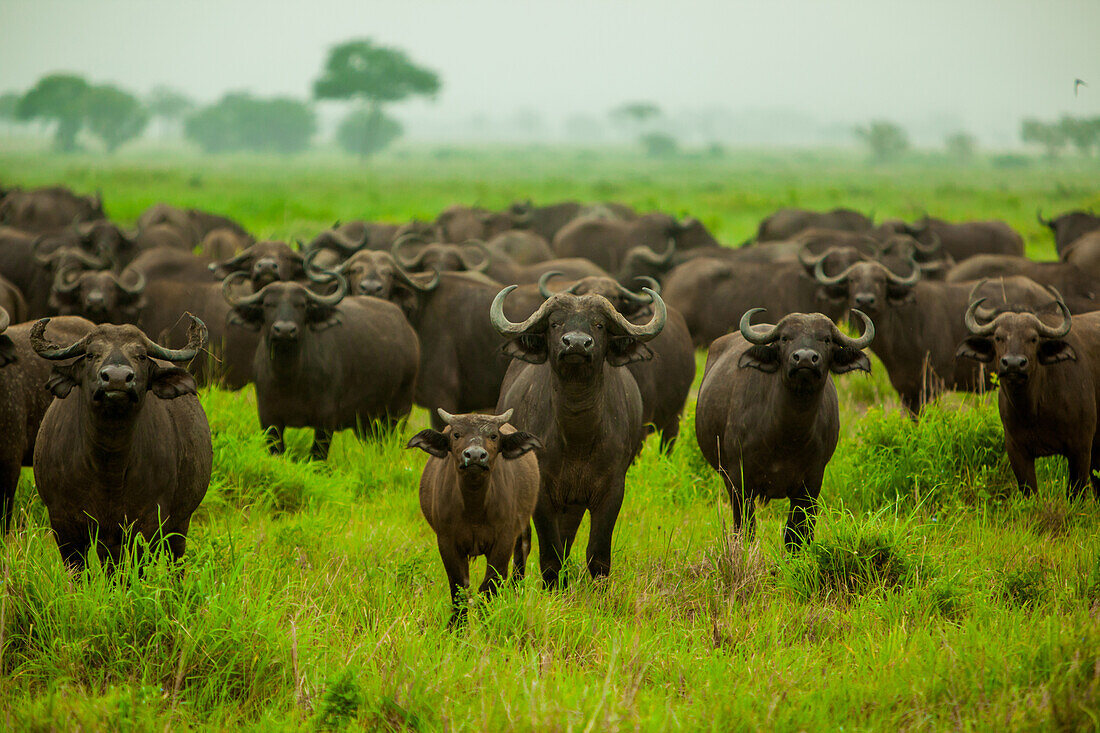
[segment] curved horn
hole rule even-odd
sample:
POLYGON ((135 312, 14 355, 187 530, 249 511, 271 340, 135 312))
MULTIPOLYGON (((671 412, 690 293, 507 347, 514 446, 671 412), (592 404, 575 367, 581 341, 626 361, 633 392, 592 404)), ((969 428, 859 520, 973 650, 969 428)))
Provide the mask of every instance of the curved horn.
POLYGON ((333 229, 322 232, 317 238, 322 240, 314 249, 326 248, 338 252, 342 258, 348 258, 365 247, 369 239, 369 231, 365 231, 361 239, 356 241, 337 229, 340 222, 336 222, 333 229))
POLYGON ((670 238, 665 252, 661 254, 656 253, 653 249, 645 245, 641 245, 631 248, 628 252, 626 258, 634 258, 639 259, 649 264, 664 267, 670 265, 674 254, 676 250, 676 244, 674 239, 670 238))
POLYGON ((507 336, 517 336, 525 332, 547 316, 549 307, 555 302, 553 298, 545 301, 536 312, 521 323, 514 323, 507 319, 503 311, 503 304, 509 293, 516 289, 518 285, 509 285, 503 289, 495 296, 490 309, 490 319, 493 326, 500 334, 507 336))
POLYGON ((548 290, 547 285, 549 280, 555 277, 566 277, 564 272, 554 270, 543 273, 538 280, 538 289, 540 294, 545 299, 549 299, 554 294, 548 290))
POLYGON ((248 296, 235 296, 232 292, 232 287, 238 283, 245 282, 250 280, 250 274, 246 272, 235 272, 226 277, 222 283, 222 288, 223 294, 228 304, 234 308, 252 306, 260 302, 262 298, 263 289, 248 296))
POLYGON ((875 328, 871 319, 864 313, 858 309, 853 308, 850 312, 858 315, 863 322, 864 326, 863 332, 861 336, 856 338, 849 337, 841 332, 834 325, 835 337, 843 346, 856 349, 863 349, 870 345, 874 338, 875 334, 875 328))
POLYGON ((492 259, 492 254, 483 242, 475 239, 471 239, 461 244, 458 249, 459 254, 459 258, 468 271, 479 272, 484 273, 488 268, 492 259), (472 267, 467 260, 465 249, 467 247, 471 247, 479 251, 482 255, 482 259, 477 265, 472 267))
POLYGON ((0 307, 0 333, 6 330, 6 329, 10 323, 10 315, 4 307, 0 307))
POLYGON ((649 288, 643 288, 643 292, 648 294, 652 300, 654 311, 648 323, 641 325, 632 324, 624 317, 605 299, 610 316, 619 329, 636 340, 643 342, 651 340, 660 334, 667 319, 667 309, 665 303, 657 293, 649 288))
POLYGON ((797 257, 799 261, 807 271, 814 273, 819 262, 823 262, 832 253, 832 248, 827 249, 822 253, 815 255, 811 253, 807 244, 803 244, 798 252, 797 257))
POLYGON ((68 347, 62 346, 46 339, 44 335, 47 326, 51 319, 45 317, 35 322, 30 331, 30 343, 35 352, 43 358, 53 360, 61 360, 81 356, 85 353, 86 344, 91 334, 88 334, 68 347))
POLYGON ((346 262, 342 263, 336 270, 330 270, 314 265, 312 261, 321 253, 321 248, 316 248, 309 251, 303 259, 303 268, 308 279, 314 282, 321 283, 330 283, 337 276, 337 272, 346 262))
POLYGON ((121 291, 130 296, 137 296, 143 293, 146 285, 146 279, 144 275, 141 271, 128 268, 125 272, 131 272, 134 276, 134 280, 133 284, 128 286, 123 284, 120 277, 114 277, 116 284, 121 291))
POLYGON ((927 231, 930 237, 931 241, 927 246, 919 241, 916 236, 912 236, 912 246, 919 252, 926 255, 938 253, 942 247, 942 239, 933 231, 929 229, 927 231))
POLYGON ((894 274, 889 268, 885 268, 889 280, 896 285, 907 286, 911 286, 917 283, 921 277, 921 270, 911 253, 907 260, 911 267, 912 271, 909 276, 903 278, 894 274))
POLYGON ((825 276, 824 269, 825 259, 823 258, 817 262, 814 268, 814 277, 817 282, 828 286, 840 284, 844 282, 859 263, 854 263, 839 274, 835 276, 825 276))
POLYGON ((499 426, 500 426, 508 422, 514 414, 514 408, 510 408, 500 415, 489 416, 489 421, 499 426))
POLYGON ((446 411, 441 408, 437 408, 436 412, 442 420, 447 426, 451 425, 454 420, 457 416, 446 411))
POLYGON ((401 280, 414 289, 423 292, 429 292, 433 290, 438 286, 441 279, 441 270, 435 269, 433 279, 426 284, 417 282, 412 276, 398 265, 395 269, 396 274, 401 280))
POLYGON ((400 250, 406 245, 415 242, 425 244, 426 240, 423 236, 415 232, 411 232, 403 235, 394 241, 390 251, 396 262, 404 269, 411 269, 420 266, 427 248, 423 248, 410 260, 406 260, 401 257, 400 250))
POLYGON ((252 253, 246 250, 234 257, 223 261, 210 263, 208 267, 213 273, 220 268, 232 272, 243 266, 246 260, 252 256, 252 253))
POLYGON ((186 362, 194 358, 208 339, 208 330, 203 321, 188 311, 185 314, 192 320, 188 330, 188 344, 180 349, 169 349, 153 342, 146 337, 145 342, 148 357, 176 362, 186 362))
MULTIPOLYGON (((643 305, 648 304, 652 301, 648 297, 637 294, 617 282, 616 284, 619 290, 619 293, 623 298, 636 305, 643 305)), ((659 292, 659 288, 654 288, 650 287, 649 289, 654 292, 659 292)), ((652 280, 652 278, 648 278, 647 279, 652 280)))
POLYGON ((74 292, 79 288, 80 282, 79 273, 82 271, 71 265, 66 265, 58 270, 54 278, 52 289, 59 294, 68 294, 74 292), (67 277, 71 274, 78 275, 68 282, 67 277))
POLYGON ((758 345, 766 345, 778 339, 778 324, 763 332, 755 331, 751 325, 751 317, 757 313, 766 311, 766 309, 757 307, 749 310, 744 313, 739 324, 739 329, 742 336, 749 342, 758 345))
POLYGON ((1063 322, 1056 327, 1048 326, 1039 321, 1038 330, 1040 336, 1047 338, 1064 338, 1069 332, 1072 325, 1071 314, 1069 309, 1059 291, 1052 286, 1046 288, 1055 296, 1057 305, 1058 305, 1063 317, 1063 322))
POLYGON ((340 303, 347 294, 347 281, 343 276, 333 272, 332 277, 336 285, 336 290, 329 295, 325 296, 320 295, 307 288, 305 290, 307 296, 311 302, 315 305, 326 307, 334 307, 340 303))
POLYGON ((1050 219, 1044 219, 1041 211, 1041 207, 1037 207, 1036 216, 1039 223, 1044 226, 1051 227, 1054 221, 1050 219))
POLYGON ((993 320, 983 325, 978 322, 976 315, 977 310, 986 299, 982 298, 971 302, 964 316, 964 322, 969 332, 977 336, 987 336, 993 333, 995 326, 993 320))
POLYGON ((636 281, 640 281, 654 291, 660 294, 661 290, 661 286, 655 278, 648 276, 637 276, 633 279, 636 281))

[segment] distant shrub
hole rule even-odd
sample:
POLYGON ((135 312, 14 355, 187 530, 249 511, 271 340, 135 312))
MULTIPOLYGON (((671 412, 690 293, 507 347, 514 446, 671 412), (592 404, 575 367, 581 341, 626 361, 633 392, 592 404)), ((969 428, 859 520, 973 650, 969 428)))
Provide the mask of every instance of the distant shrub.
POLYGON ((341 122, 335 138, 344 150, 361 158, 365 158, 384 149, 402 134, 403 128, 399 122, 385 115, 378 109, 372 110, 360 110, 352 112, 341 122))
POLYGON ((679 146, 676 140, 672 136, 665 133, 657 132, 651 132, 641 136, 639 140, 647 156, 653 158, 661 158, 674 157, 679 151, 679 146))
POLYGON ((246 93, 231 93, 223 97, 219 102, 199 110, 188 117, 185 123, 185 135, 209 153, 240 151, 269 152, 288 154, 305 150, 316 129, 315 114, 306 103, 288 98, 258 99, 246 93))
POLYGON ((1001 169, 1025 168, 1030 166, 1032 161, 1027 156, 1018 154, 1002 154, 991 157, 991 162, 993 167, 1001 169))

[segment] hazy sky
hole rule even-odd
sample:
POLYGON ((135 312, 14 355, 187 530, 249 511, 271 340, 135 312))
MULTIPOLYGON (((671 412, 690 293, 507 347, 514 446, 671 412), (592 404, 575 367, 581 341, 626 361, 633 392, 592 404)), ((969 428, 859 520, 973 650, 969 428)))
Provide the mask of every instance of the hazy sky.
POLYGON ((0 0, 0 89, 24 89, 45 72, 70 69, 143 92, 162 82, 207 101, 229 90, 248 89, 263 94, 307 95, 330 44, 362 35, 406 49, 412 58, 439 71, 445 85, 434 105, 405 107, 411 114, 507 116, 531 107, 559 119, 578 112, 601 116, 618 102, 651 99, 666 109, 791 109, 827 122, 886 117, 905 123, 953 115, 981 134, 1016 130, 1022 116, 1100 115, 1100 0, 964 0, 836 2, 793 0, 738 2, 634 0, 630 2, 557 0, 553 2, 320 0, 304 3, 255 0, 0 0), (1072 84, 1076 76, 1091 83, 1074 99, 1072 84))

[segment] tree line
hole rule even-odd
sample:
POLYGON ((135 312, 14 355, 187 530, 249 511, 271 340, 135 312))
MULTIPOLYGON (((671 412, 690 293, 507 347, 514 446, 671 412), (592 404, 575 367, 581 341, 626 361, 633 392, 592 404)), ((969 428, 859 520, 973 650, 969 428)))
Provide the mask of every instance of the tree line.
MULTIPOLYGON (((161 87, 144 99, 111 84, 95 85, 75 73, 55 73, 44 76, 27 92, 0 94, 0 117, 17 121, 37 121, 52 125, 54 148, 65 153, 79 149, 78 136, 85 131, 101 141, 108 153, 142 134, 153 117, 182 124, 184 136, 209 153, 241 151, 290 154, 307 149, 317 131, 317 117, 311 102, 287 97, 261 98, 245 92, 226 93, 219 101, 200 107, 181 93, 161 87)), ((416 95, 433 96, 441 88, 438 74, 413 62, 400 50, 379 45, 368 39, 358 39, 332 47, 320 76, 313 85, 313 99, 344 101, 351 107, 337 129, 336 142, 348 152, 364 158, 384 148, 403 134, 402 124, 385 113, 384 106, 416 95)))

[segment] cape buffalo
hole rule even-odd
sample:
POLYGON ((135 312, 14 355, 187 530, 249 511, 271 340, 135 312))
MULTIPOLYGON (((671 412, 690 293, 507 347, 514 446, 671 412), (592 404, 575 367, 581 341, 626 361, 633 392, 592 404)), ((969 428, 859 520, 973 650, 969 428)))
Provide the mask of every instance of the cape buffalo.
POLYGON ((757 331, 750 326, 752 316, 764 309, 754 307, 741 317, 739 331, 720 338, 711 345, 698 397, 695 434, 704 457, 723 479, 731 500, 734 528, 752 536, 755 527, 754 500, 790 499, 790 510, 784 534, 784 546, 791 551, 812 539, 817 502, 825 468, 835 450, 839 433, 838 395, 830 375, 858 370, 871 371, 870 361, 862 351, 874 340, 875 330, 872 320, 856 309, 865 326, 863 336, 853 339, 840 332, 832 320, 821 314, 789 313, 776 324, 757 331))
POLYGON ((128 270, 120 274, 107 271, 83 271, 64 267, 57 272, 51 294, 50 305, 58 314, 83 316, 94 323, 136 324, 146 303, 144 293, 146 281, 142 273, 128 270))
POLYGON ((526 227, 549 242, 553 241, 558 231, 575 219, 586 217, 625 220, 637 218, 638 214, 634 209, 624 204, 613 202, 593 204, 584 204, 574 201, 566 201, 544 206, 534 206, 530 201, 513 203, 508 211, 516 227, 526 227))
POLYGON ((232 308, 231 321, 261 334, 253 361, 259 418, 273 454, 284 453, 283 431, 287 427, 310 427, 316 431, 310 458, 326 460, 334 431, 353 429, 360 437, 372 432, 374 420, 389 426, 406 417, 411 409, 419 359, 417 336, 396 305, 376 298, 344 297, 348 288, 343 278, 335 275, 336 291, 330 295, 319 295, 297 282, 272 282, 250 296, 237 296, 231 290, 233 282, 248 276, 239 272, 224 281, 225 297, 232 308))
POLYGON ((485 555, 487 560, 486 573, 478 591, 492 596, 508 575, 509 561, 514 559, 513 580, 523 579, 531 541, 530 525, 539 490, 539 463, 531 451, 543 447, 539 439, 508 424, 512 411, 496 416, 472 414, 455 416, 439 409, 439 416, 446 425, 444 432, 426 429, 412 437, 406 448, 419 448, 430 455, 420 479, 420 505, 425 518, 437 536, 437 545, 449 581, 452 604, 450 627, 465 620, 466 605, 461 593, 469 587, 469 558, 485 555))
POLYGON ((1062 258, 1066 263, 1074 266, 1095 280, 1100 280, 1100 229, 1083 234, 1076 238, 1072 244, 1065 248, 1062 254, 1062 258))
MULTIPOLYGON (((667 318, 661 333, 646 345, 653 353, 653 359, 633 362, 627 365, 638 386, 643 406, 643 424, 652 426, 660 435, 662 451, 670 452, 679 433, 680 417, 695 375, 696 367, 693 344, 684 317, 672 307, 666 307, 667 318)), ((652 301, 648 296, 635 294, 610 277, 586 277, 567 285, 559 291, 577 295, 596 294, 603 296, 630 322, 639 325, 649 320, 652 315, 652 301)), ((547 287, 551 278, 562 274, 550 272, 539 281, 540 294, 548 300, 553 294, 547 287)), ((650 288, 655 292, 660 292, 657 284, 651 280, 650 288)))
POLYGON ((696 346, 704 347, 735 328, 741 315, 751 307, 762 306, 779 317, 796 312, 822 312, 831 318, 839 318, 846 310, 845 298, 821 286, 808 275, 799 261, 770 263, 739 263, 703 257, 689 261, 675 268, 666 279, 663 292, 668 304, 683 315, 696 346))
POLYGON ((945 389, 980 391, 988 386, 987 376, 972 363, 960 363, 954 358, 956 346, 967 336, 963 316, 973 293, 981 293, 1006 308, 1035 310, 1051 300, 1042 287, 1026 278, 1010 278, 980 283, 929 282, 920 280, 918 268, 914 266, 910 277, 899 277, 880 262, 857 262, 834 276, 827 276, 819 263, 816 273, 817 280, 834 296, 844 297, 847 308, 860 309, 875 321, 877 337, 870 348, 882 360, 892 385, 910 414, 916 418, 925 403, 945 389))
POLYGON ((67 246, 51 249, 44 238, 6 227, 0 227, 0 275, 17 287, 24 295, 29 316, 35 318, 53 314, 49 301, 56 271, 65 267, 95 270, 107 269, 110 263, 107 259, 78 247, 67 246))
POLYGON ((1037 262, 1024 257, 1004 255, 979 255, 957 265, 947 272, 946 282, 964 282, 995 277, 1024 276, 1040 284, 1054 287, 1063 294, 1072 311, 1076 313, 1088 312, 1100 308, 1100 284, 1092 275, 1069 262, 1037 262))
MULTIPOLYGON (((53 400, 53 395, 42 387, 50 377, 51 363, 38 357, 31 348, 30 339, 31 323, 9 326, 8 312, 0 310, 0 400, 4 401, 0 413, 0 460, 0 533, 10 529, 14 499, 20 474, 20 466, 31 466, 35 442, 42 419, 53 400)), ((81 318, 63 317, 51 320, 49 331, 51 337, 67 340, 77 340, 93 329, 93 324, 81 318)))
POLYGON ((819 212, 801 209, 781 209, 767 217, 760 223, 756 237, 757 242, 790 239, 804 230, 813 227, 836 230, 855 231, 869 230, 873 225, 872 219, 858 212, 849 209, 837 208, 827 212, 819 212))
POLYGON ((81 196, 63 187, 47 187, 28 191, 17 190, 9 192, 0 202, 0 224, 36 233, 55 231, 77 223, 106 218, 100 196, 81 196))
POLYGON ((690 219, 680 222, 665 214, 654 213, 644 215, 629 221, 621 221, 590 217, 576 220, 560 230, 551 245, 559 258, 585 257, 610 273, 618 272, 626 255, 632 247, 644 245, 655 251, 663 251, 671 239, 680 251, 700 247, 715 247, 719 244, 698 220, 690 219))
POLYGON ((211 477, 212 443, 206 416, 195 394, 196 386, 189 372, 170 363, 193 359, 205 339, 205 326, 193 318, 188 347, 176 351, 159 347, 133 325, 99 325, 69 347, 56 344, 43 337, 49 318, 34 323, 29 340, 36 354, 53 361, 76 360, 54 366, 46 388, 57 397, 44 416, 34 451, 34 473, 38 492, 47 508, 62 558, 72 568, 83 569, 95 531, 99 531, 95 549, 101 558, 118 561, 130 531, 152 541, 163 537, 175 558, 183 556, 191 516, 204 497, 211 477))
POLYGON ((541 575, 547 586, 558 585, 561 566, 567 558, 585 510, 592 515, 586 566, 593 577, 608 575, 611 567, 612 534, 624 497, 626 471, 642 445, 643 435, 641 396, 632 374, 621 366, 652 357, 645 343, 653 340, 665 326, 666 308, 659 295, 647 287, 643 291, 653 299, 654 314, 646 325, 631 324, 603 296, 558 293, 543 303, 535 313, 521 323, 511 322, 504 314, 504 301, 515 285, 506 287, 494 298, 490 311, 492 325, 508 339, 506 350, 514 359, 502 384, 496 412, 514 409, 514 425, 538 437, 544 446, 538 452, 541 485, 533 522, 539 538, 541 575))
POLYGON ((258 290, 268 284, 279 281, 305 280, 306 274, 303 255, 284 242, 276 241, 262 241, 248 247, 238 255, 228 260, 211 263, 209 267, 215 278, 220 281, 234 273, 240 272, 247 273, 255 289, 258 290))
POLYGON ((942 253, 958 262, 980 255, 1001 255, 1024 256, 1025 250, 1023 237, 1003 221, 977 221, 954 223, 926 216, 912 224, 903 227, 904 232, 927 244, 932 242, 933 236, 939 241, 942 253))
POLYGON ((1037 212, 1038 222, 1050 229, 1054 237, 1056 250, 1060 256, 1072 244, 1080 237, 1088 232, 1100 229, 1100 217, 1091 212, 1076 211, 1066 212, 1052 219, 1044 219, 1040 208, 1037 212))
POLYGON ((1060 324, 1050 326, 1031 313, 1003 313, 986 323, 979 322, 977 311, 984 299, 979 298, 971 303, 965 315, 965 323, 970 335, 958 348, 958 356, 991 365, 998 376, 999 391, 998 406, 1005 433, 1006 451, 1020 490, 1028 496, 1037 488, 1035 458, 1062 454, 1068 461, 1067 493, 1078 496, 1090 482, 1095 496, 1100 499, 1100 482, 1093 473, 1100 469, 1100 435, 1097 431, 1097 416, 1100 409, 1100 312, 1071 317, 1068 307, 1053 288, 1061 312, 1060 324))
POLYGON ((165 225, 174 229, 186 244, 186 249, 191 249, 199 245, 208 234, 216 229, 226 229, 242 237, 249 237, 248 232, 237 222, 226 217, 196 209, 181 209, 162 202, 148 208, 139 217, 136 223, 140 232, 158 225, 165 225))
POLYGON ((517 222, 509 212, 495 212, 480 208, 461 205, 453 205, 441 212, 435 220, 435 225, 441 241, 451 243, 463 242, 469 240, 487 240, 501 233, 516 227, 517 222))
POLYGON ((522 230, 510 230, 496 235, 486 242, 486 246, 495 259, 505 257, 518 265, 532 265, 549 260, 555 257, 547 239, 533 232, 522 230))

